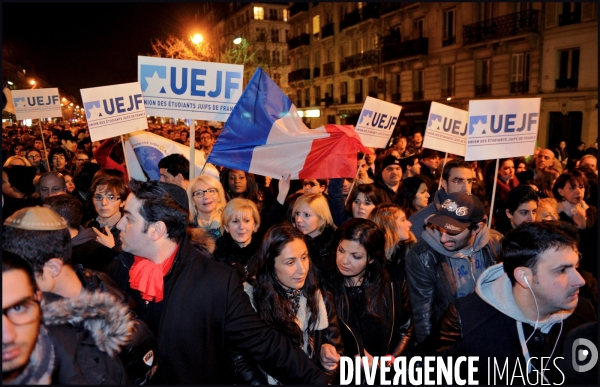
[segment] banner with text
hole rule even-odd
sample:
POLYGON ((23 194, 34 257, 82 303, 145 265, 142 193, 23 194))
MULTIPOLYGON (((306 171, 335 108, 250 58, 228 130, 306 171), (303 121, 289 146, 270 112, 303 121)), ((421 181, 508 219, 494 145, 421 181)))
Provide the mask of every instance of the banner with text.
POLYGON ((396 125, 402 107, 394 104, 370 97, 367 97, 355 128, 355 132, 359 135, 364 146, 378 148, 385 148, 387 145, 396 125))
POLYGON ((423 142, 423 147, 426 148, 454 154, 461 156, 465 156, 466 148, 466 136, 468 117, 468 112, 463 110, 451 107, 440 103, 432 102, 431 105, 423 142))
POLYGON ((12 90, 13 104, 17 120, 36 119, 58 117, 62 117, 59 93, 57 88, 48 88, 44 89, 34 89, 12 90))
POLYGON ((138 56, 138 76, 148 114, 163 117, 178 117, 222 122, 226 121, 241 95, 243 86, 243 65, 172 59, 138 56))
MULTIPOLYGON (((128 142, 130 143, 136 158, 135 163, 130 154, 126 155, 128 163, 133 162, 133 164, 138 163, 145 174, 152 180, 160 180, 160 171, 157 163, 165 156, 176 153, 181 154, 189 159, 190 151, 189 147, 150 132, 144 131, 140 131, 129 134, 128 142)), ((199 176, 206 159, 201 151, 195 149, 195 175, 199 176)), ((219 173, 215 166, 209 163, 205 168, 203 174, 212 176, 219 179, 219 173)), ((133 170, 131 177, 138 178, 133 170)), ((183 176, 187 179, 189 176, 183 176)))
POLYGON ((84 89, 80 90, 86 115, 91 141, 98 141, 139 130, 148 128, 145 108, 139 82, 84 89))
POLYGON ((533 155, 538 131, 541 98, 523 98, 521 99, 479 100, 469 102, 469 117, 467 135, 467 143, 465 160, 469 161, 478 160, 484 160, 533 155))

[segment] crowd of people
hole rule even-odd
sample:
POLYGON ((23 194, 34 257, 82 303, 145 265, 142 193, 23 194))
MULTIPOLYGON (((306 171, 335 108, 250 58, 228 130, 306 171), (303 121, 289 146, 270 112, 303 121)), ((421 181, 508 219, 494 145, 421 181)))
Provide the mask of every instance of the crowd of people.
MULTIPOLYGON (((597 328, 598 216, 597 145, 569 150, 563 141, 554 149, 537 149, 532 156, 476 162, 423 147, 423 133, 396 137, 389 147, 358 155, 356 178, 290 180, 289 175, 272 178, 218 166, 220 179, 205 174, 189 180, 190 163, 183 154, 170 154, 159 161, 160 181, 129 179, 118 138, 92 143, 85 125, 41 124, 39 128, 14 125, 3 128, 2 219, 3 384, 338 384, 340 356, 366 357, 369 365, 380 356, 478 356, 528 360, 547 382, 583 383, 597 380, 597 373, 574 373, 570 362, 560 362, 560 370, 544 372, 553 357, 570 356, 573 337, 592 337, 597 328)), ((149 122, 149 131, 186 145, 190 142, 187 126, 149 122)), ((221 130, 211 126, 198 126, 194 145, 208 157, 221 130)), ((488 370, 482 366, 479 377, 482 383, 488 370)))

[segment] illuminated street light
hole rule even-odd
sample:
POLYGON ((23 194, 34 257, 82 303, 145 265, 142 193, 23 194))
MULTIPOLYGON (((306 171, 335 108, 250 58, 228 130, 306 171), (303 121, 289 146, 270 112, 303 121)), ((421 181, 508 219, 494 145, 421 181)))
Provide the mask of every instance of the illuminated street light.
POLYGON ((238 36, 237 36, 233 39, 233 43, 237 45, 239 45, 242 41, 242 37, 238 36))
POLYGON ((203 37, 201 34, 197 33, 190 37, 190 38, 193 44, 197 45, 203 42, 203 37))
POLYGON ((13 82, 9 81, 6 82, 10 85, 13 85, 13 82))
POLYGON ((35 80, 30 80, 30 85, 32 85, 32 89, 35 88, 36 82, 35 80))

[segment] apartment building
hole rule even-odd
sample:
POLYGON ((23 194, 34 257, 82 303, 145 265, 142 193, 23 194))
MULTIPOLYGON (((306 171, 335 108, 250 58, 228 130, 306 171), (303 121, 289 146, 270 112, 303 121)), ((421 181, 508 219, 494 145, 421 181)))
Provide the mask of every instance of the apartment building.
POLYGON ((288 43, 291 70, 288 76, 289 95, 303 114, 307 125, 315 127, 328 123, 355 124, 366 97, 370 96, 402 105, 403 110, 394 134, 408 134, 425 128, 430 103, 434 101, 467 110, 471 99, 486 99, 542 97, 539 146, 554 146, 557 138, 574 141, 573 128, 581 121, 580 137, 586 142, 597 135, 597 9, 596 3, 480 2, 312 3, 291 3, 289 10, 290 39, 288 43), (556 112, 564 115, 559 126, 556 112), (578 39, 568 38, 569 33, 578 39))

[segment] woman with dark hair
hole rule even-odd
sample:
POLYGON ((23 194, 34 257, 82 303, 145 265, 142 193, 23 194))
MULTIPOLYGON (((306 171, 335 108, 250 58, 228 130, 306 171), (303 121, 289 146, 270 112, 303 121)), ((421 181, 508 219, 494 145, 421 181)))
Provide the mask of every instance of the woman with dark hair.
POLYGON ((238 198, 238 197, 251 200, 259 207, 259 212, 262 208, 262 203, 259 199, 259 192, 257 183, 253 174, 245 171, 224 168, 220 175, 220 180, 225 190, 226 197, 228 201, 234 198, 238 198))
POLYGON ((375 207, 383 202, 378 190, 371 184, 361 184, 356 181, 357 184, 345 198, 343 190, 346 180, 341 178, 336 179, 331 179, 330 186, 330 194, 328 198, 328 202, 335 225, 339 227, 348 220, 354 218, 362 218, 366 219, 375 207))
POLYGON ((340 229, 335 261, 331 270, 333 276, 328 283, 333 293, 338 317, 341 321, 342 337, 345 347, 345 355, 352 357, 358 355, 368 357, 370 366, 374 356, 399 356, 405 354, 412 345, 413 337, 413 322, 406 280, 400 282, 390 281, 386 271, 385 238, 383 231, 372 221, 365 219, 353 219, 346 222, 340 229))
MULTIPOLYGON (((272 227, 267 231, 260 249, 250 265, 251 278, 243 284, 253 306, 268 325, 286 335, 297 345, 318 365, 330 374, 332 382, 339 363, 340 355, 343 350, 339 326, 331 296, 322 290, 310 259, 303 233, 288 224, 281 224, 272 227)), ((268 374, 242 353, 235 353, 233 357, 237 382, 241 384, 280 384, 277 380, 268 374)))
POLYGON ((54 147, 50 150, 48 159, 51 164, 52 171, 58 172, 62 173, 66 171, 70 172, 71 168, 69 157, 66 150, 62 147, 54 147))
POLYGON ((554 185, 555 180, 559 177, 560 173, 552 168, 545 168, 538 172, 533 182, 538 189, 540 193, 540 198, 554 198, 554 193, 553 195, 552 189, 554 185))
POLYGON ((428 187, 424 179, 419 176, 415 176, 404 179, 396 195, 396 203, 402 207, 408 218, 414 213, 426 207, 429 201, 430 195, 428 191, 428 187))

